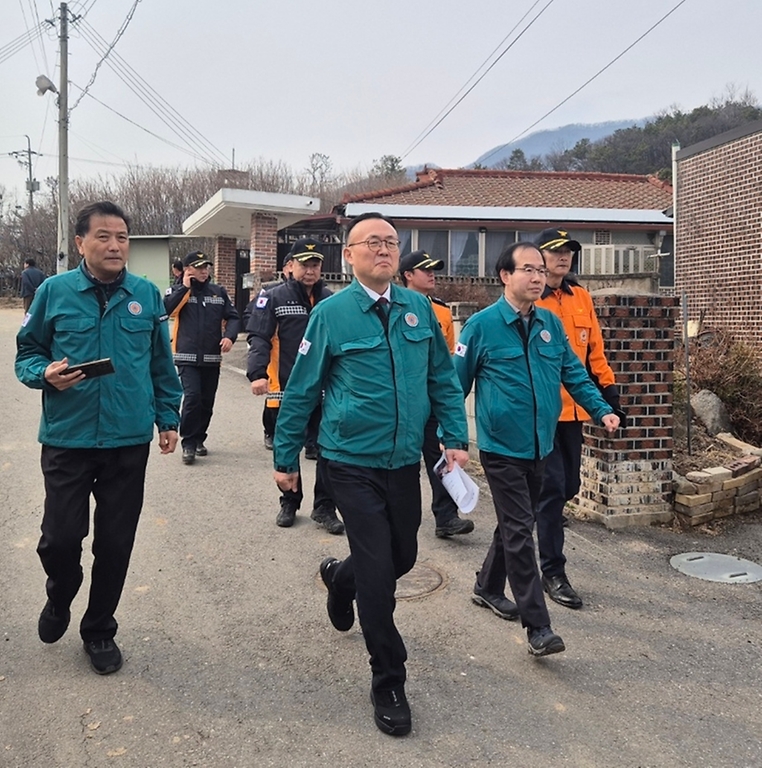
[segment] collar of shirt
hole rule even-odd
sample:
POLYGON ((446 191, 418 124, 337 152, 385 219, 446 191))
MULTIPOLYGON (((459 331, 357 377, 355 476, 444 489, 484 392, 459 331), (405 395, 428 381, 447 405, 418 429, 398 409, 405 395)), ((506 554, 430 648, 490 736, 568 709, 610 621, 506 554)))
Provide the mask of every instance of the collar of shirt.
POLYGON ((531 317, 533 313, 535 308, 533 303, 527 314, 523 314, 519 308, 514 305, 504 296, 505 300, 516 314, 526 321, 531 317))
POLYGON ((391 302, 391 284, 387 286, 386 291, 382 294, 380 294, 368 287, 363 284, 358 280, 359 284, 370 297, 374 303, 378 301, 378 299, 384 297, 387 301, 391 302))

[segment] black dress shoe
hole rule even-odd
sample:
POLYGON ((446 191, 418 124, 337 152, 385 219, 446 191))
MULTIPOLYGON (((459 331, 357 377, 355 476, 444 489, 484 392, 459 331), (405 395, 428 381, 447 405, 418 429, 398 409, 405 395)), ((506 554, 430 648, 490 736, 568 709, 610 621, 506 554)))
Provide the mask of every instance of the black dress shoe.
POLYGON ((93 669, 97 674, 102 675, 109 674, 118 671, 122 666, 122 654, 113 639, 103 639, 94 641, 84 641, 84 648, 89 658, 93 669))
POLYGON ((488 608, 499 617, 508 620, 515 620, 519 618, 519 611, 516 604, 503 595, 489 593, 480 587, 477 580, 474 586, 472 600, 476 604, 488 608))
POLYGON ((544 590, 552 600, 563 606, 573 609, 580 609, 583 605, 583 601, 571 586, 565 575, 560 576, 542 577, 542 581, 544 590))
POLYGON ((208 450, 203 442, 196 445, 195 452, 196 456, 204 457, 208 455, 208 450))
POLYGON ((443 538, 447 538, 453 535, 466 534, 474 531, 474 523, 469 519, 462 519, 456 516, 442 523, 437 523, 435 530, 436 537, 443 538))
POLYGON ((348 631, 354 625, 354 612, 352 600, 343 599, 337 595, 333 585, 334 569, 339 565, 340 561, 332 557, 327 557, 320 563, 320 575, 328 591, 327 604, 327 611, 332 624, 338 631, 348 631))
POLYGON ((537 628, 527 627, 528 645, 528 650, 531 655, 538 656, 545 656, 565 651, 565 645, 561 637, 553 632, 550 626, 546 626, 537 628))
POLYGON ((182 452, 182 460, 184 464, 189 465, 194 464, 196 455, 195 448, 184 448, 182 452))
POLYGON ((51 601, 48 599, 40 615, 38 623, 38 633, 41 640, 48 644, 57 642, 65 633, 70 623, 70 610, 56 610, 51 601))
POLYGON ((269 435, 265 434, 264 437, 264 447, 268 450, 272 451, 273 449, 273 437, 269 435))
POLYGON ((286 503, 281 503, 280 510, 276 518, 276 525, 280 527, 292 527, 295 521, 297 510, 292 504, 286 503))
POLYGON ((370 698, 374 708, 374 720, 378 728, 384 733, 395 736, 402 736, 408 734, 411 729, 411 714, 403 686, 399 686, 389 690, 371 691, 370 698))

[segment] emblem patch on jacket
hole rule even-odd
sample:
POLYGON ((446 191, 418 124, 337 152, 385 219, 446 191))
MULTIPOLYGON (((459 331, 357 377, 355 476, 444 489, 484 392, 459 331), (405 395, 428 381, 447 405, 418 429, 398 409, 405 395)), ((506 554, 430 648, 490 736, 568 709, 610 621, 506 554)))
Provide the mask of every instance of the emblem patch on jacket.
POLYGON ((454 354, 461 357, 465 357, 467 349, 467 345, 461 344, 463 343, 457 342, 455 349, 454 354))
POLYGON ((419 324, 419 320, 417 316, 413 313, 407 313, 404 317, 405 322, 411 327, 415 327, 419 324))
POLYGON ((142 314, 143 309, 141 304, 137 301, 132 301, 126 306, 129 312, 134 315, 138 315, 142 314))
POLYGON ((540 334, 541 339, 548 344, 551 340, 551 335, 549 331, 547 330, 542 330, 540 334))
POLYGON ((311 347, 311 342, 303 338, 300 343, 298 350, 298 353, 302 355, 306 355, 311 347))
POLYGON ((257 299, 256 303, 256 307, 260 309, 264 308, 267 305, 269 296, 264 295, 260 295, 257 299))

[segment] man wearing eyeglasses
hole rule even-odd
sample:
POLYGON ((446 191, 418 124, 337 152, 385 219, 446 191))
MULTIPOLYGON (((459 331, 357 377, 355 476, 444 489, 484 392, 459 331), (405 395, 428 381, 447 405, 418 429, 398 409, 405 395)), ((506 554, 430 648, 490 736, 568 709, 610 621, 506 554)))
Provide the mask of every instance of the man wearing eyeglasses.
MULTIPOLYGON (((277 404, 292 372, 311 312, 317 304, 332 295, 320 277, 324 257, 316 240, 302 237, 293 245, 285 259, 284 270, 289 274, 286 280, 254 299, 246 328, 249 347, 247 362, 247 376, 251 382, 251 393, 258 396, 266 395, 277 404)), ((344 532, 344 524, 337 518, 335 506, 324 484, 324 465, 318 450, 313 509, 310 516, 312 520, 332 534, 339 535, 344 532)), ((276 523, 279 527, 292 527, 303 499, 303 492, 300 483, 296 490, 286 490, 282 492, 276 523)), ((303 424, 303 432, 307 431, 310 424, 318 424, 320 419, 319 403, 303 424)), ((277 416, 273 421, 273 434, 277 424, 277 416)))
POLYGON ((467 462, 468 434, 463 397, 445 341, 427 298, 391 284, 399 264, 399 240, 393 223, 377 213, 367 213, 350 221, 343 255, 355 274, 352 284, 313 309, 282 403, 274 443, 275 480, 281 490, 294 489, 298 481, 298 460, 305 420, 325 392, 318 443, 326 464, 329 489, 344 519, 351 555, 342 561, 329 556, 320 565, 320 574, 328 590, 327 611, 334 628, 347 632, 353 625, 355 599, 372 672, 371 696, 377 728, 396 737, 411 732, 411 716, 404 689, 406 648, 394 622, 396 580, 411 570, 417 558, 417 532, 421 521, 420 456, 424 427, 431 411, 440 424, 449 467, 467 462))
POLYGON ((535 557, 533 531, 546 458, 552 449, 555 429, 561 410, 560 388, 562 383, 609 433, 616 429, 620 421, 600 394, 567 341, 562 322, 549 310, 534 307, 545 287, 547 272, 542 253, 531 243, 513 243, 497 259, 496 271, 504 287, 504 295, 493 305, 473 315, 465 324, 455 351, 455 366, 466 395, 476 383, 477 443, 497 515, 497 527, 474 588, 474 602, 492 610, 503 618, 513 618, 503 610, 505 581, 507 576, 522 623, 527 631, 529 653, 538 657, 565 651, 564 640, 552 630, 535 557))
MULTIPOLYGON (((580 470, 583 439, 583 423, 590 418, 588 413, 572 399, 568 392, 562 388, 562 409, 555 433, 553 450, 548 458, 537 513, 537 530, 543 586, 549 597, 559 604, 572 609, 582 608, 583 601, 570 583, 565 571, 563 512, 566 502, 576 497, 580 487, 580 470)), ((542 251, 548 270, 547 284, 537 305, 552 311, 562 322, 571 346, 599 388, 603 397, 623 422, 625 417, 620 407, 620 397, 613 372, 605 357, 602 335, 590 294, 570 275, 573 257, 581 251, 580 243, 570 238, 567 230, 551 228, 542 231, 533 241, 542 251)))

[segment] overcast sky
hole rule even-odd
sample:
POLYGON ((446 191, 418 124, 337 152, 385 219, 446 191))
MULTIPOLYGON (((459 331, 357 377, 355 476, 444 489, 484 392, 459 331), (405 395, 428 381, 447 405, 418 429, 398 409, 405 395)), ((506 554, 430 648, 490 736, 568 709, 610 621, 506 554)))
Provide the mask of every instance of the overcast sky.
MULTIPOLYGON (((284 161, 297 170, 307 167, 312 152, 328 154, 336 171, 368 166, 383 154, 401 155, 406 165, 430 162, 446 168, 464 166, 492 147, 515 138, 617 56, 677 4, 678 0, 491 0, 356 0, 352 3, 329 0, 219 0, 215 2, 142 0, 114 49, 125 69, 134 71, 217 150, 204 151, 205 158, 229 166, 234 148, 237 166, 258 157, 284 161), (539 13, 543 12, 470 94, 418 148, 405 152, 529 10, 501 50, 539 13)), ((574 123, 645 117, 676 104, 687 111, 723 94, 729 82, 762 98, 761 0, 686 0, 675 12, 593 82, 538 125, 534 130, 574 123)), ((27 172, 7 153, 27 148, 24 133, 31 137, 36 179, 57 175, 57 112, 54 95, 36 96, 35 77, 44 73, 59 85, 58 42, 54 27, 7 59, 9 45, 43 20, 56 17, 59 3, 48 0, 4 0, 0 38, 0 185, 11 191, 23 187, 27 172)), ((71 178, 118 172, 127 164, 186 167, 205 163, 150 134, 187 148, 109 66, 110 58, 99 70, 89 93, 71 113, 69 154, 71 178)), ((91 43, 97 36, 111 44, 135 0, 72 0, 70 9, 85 16, 70 26, 69 55, 70 107, 90 80, 100 58, 91 43)))

